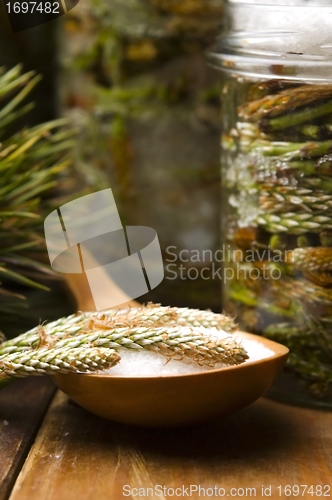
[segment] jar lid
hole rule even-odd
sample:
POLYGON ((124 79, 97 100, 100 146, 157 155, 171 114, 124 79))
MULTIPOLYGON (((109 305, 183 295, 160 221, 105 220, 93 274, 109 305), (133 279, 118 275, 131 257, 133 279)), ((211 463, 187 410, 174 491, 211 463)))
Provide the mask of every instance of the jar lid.
POLYGON ((227 0, 225 15, 224 35, 218 39, 215 46, 208 55, 208 60, 214 67, 241 75, 265 77, 282 77, 283 79, 319 81, 332 81, 332 0, 273 0, 255 0, 227 0))

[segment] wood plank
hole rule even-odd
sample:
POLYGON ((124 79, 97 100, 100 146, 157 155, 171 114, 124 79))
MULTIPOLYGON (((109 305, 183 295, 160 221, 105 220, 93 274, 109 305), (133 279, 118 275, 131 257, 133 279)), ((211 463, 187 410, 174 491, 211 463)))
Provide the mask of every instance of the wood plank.
MULTIPOLYGON (((52 404, 39 434, 12 492, 10 500, 56 500, 64 498, 68 500, 117 500, 123 497, 123 486, 128 485, 132 488, 153 488, 158 485, 174 488, 195 485, 205 488, 225 488, 227 496, 231 488, 256 488, 256 498, 261 498, 262 485, 272 488, 272 498, 289 498, 284 494, 278 496, 277 485, 320 485, 331 484, 332 470, 332 413, 288 406, 264 399, 237 413, 204 426, 180 430, 144 430, 123 426, 98 418, 70 402, 64 394, 59 392, 52 404)), ((165 499, 170 496, 153 494, 147 498, 165 499)), ((203 498, 196 492, 190 498, 203 498)), ((314 498, 309 494, 301 498, 314 498)), ((126 498, 135 498, 134 494, 126 498)))
POLYGON ((32 444, 55 391, 53 383, 47 378, 32 378, 18 381, 7 387, 0 392, 0 500, 4 500, 8 498, 12 487, 21 468, 32 444))

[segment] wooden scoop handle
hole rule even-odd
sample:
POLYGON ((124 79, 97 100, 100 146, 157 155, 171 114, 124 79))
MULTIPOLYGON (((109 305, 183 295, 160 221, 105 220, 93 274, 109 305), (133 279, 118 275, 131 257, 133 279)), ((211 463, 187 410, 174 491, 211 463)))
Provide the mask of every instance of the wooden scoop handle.
MULTIPOLYGON (((95 304, 93 298, 85 272, 81 274, 66 274, 66 281, 69 288, 73 294, 77 303, 77 309, 83 312, 96 310, 95 304)), ((104 274, 105 278, 104 285, 105 291, 112 299, 109 303, 116 303, 117 307, 124 308, 129 306, 132 307, 139 307, 141 304, 134 300, 131 300, 129 296, 120 288, 114 282, 105 272, 104 274)), ((90 262, 94 260, 90 253, 89 258, 90 262)), ((96 261, 96 267, 98 266, 98 262, 96 261)))

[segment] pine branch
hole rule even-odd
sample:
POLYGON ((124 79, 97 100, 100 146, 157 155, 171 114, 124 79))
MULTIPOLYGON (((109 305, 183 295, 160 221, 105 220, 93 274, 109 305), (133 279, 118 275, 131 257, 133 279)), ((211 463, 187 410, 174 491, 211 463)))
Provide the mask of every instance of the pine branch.
MULTIPOLYGON (((24 129, 5 139, 0 146, 0 221, 1 259, 0 272, 3 282, 0 287, 6 287, 6 283, 17 282, 28 286, 48 290, 48 288, 28 278, 24 259, 32 252, 36 255, 39 251, 45 252, 43 237, 43 220, 49 211, 49 203, 52 198, 54 190, 58 183, 59 175, 70 163, 66 156, 74 144, 73 137, 77 131, 68 129, 66 120, 61 119, 24 129)), ((38 83, 41 77, 32 72, 22 74, 22 69, 19 65, 6 72, 2 67, 0 74, 0 135, 5 136, 9 126, 32 109, 34 103, 23 103, 38 83), (6 104, 1 108, 3 100, 6 104)), ((12 314, 12 308, 9 302, 4 300, 1 307, 3 312, 7 310, 8 314, 12 314)), ((46 268, 39 266, 40 273, 49 272, 46 268)), ((34 266, 38 267, 37 260, 34 266)), ((23 299, 17 296, 17 300, 23 299)))

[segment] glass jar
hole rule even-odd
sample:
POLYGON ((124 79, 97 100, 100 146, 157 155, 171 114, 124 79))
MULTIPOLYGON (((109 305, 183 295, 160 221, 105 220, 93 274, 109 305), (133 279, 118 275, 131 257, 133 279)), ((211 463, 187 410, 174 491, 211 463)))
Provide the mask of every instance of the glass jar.
POLYGON ((287 369, 272 392, 272 396, 293 402, 332 407, 332 42, 330 32, 332 1, 243 1, 230 0, 226 7, 225 33, 208 57, 211 64, 223 72, 223 121, 222 150, 223 206, 224 304, 226 311, 236 316, 241 329, 273 339, 288 346, 290 353, 287 369))

